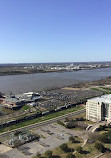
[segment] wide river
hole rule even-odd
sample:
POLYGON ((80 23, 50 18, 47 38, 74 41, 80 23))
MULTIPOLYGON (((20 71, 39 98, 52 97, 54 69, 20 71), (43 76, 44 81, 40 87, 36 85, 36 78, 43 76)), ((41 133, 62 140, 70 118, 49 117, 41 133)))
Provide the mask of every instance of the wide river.
POLYGON ((43 90, 47 88, 59 86, 64 86, 73 84, 78 83, 82 81, 88 81, 97 80, 111 76, 111 68, 103 68, 101 69, 85 70, 69 72, 62 72, 56 73, 58 72, 46 73, 26 74, 20 75, 16 75, 0 76, 0 91, 6 94, 8 94, 11 92, 15 94, 24 92, 33 91, 38 91, 43 90))

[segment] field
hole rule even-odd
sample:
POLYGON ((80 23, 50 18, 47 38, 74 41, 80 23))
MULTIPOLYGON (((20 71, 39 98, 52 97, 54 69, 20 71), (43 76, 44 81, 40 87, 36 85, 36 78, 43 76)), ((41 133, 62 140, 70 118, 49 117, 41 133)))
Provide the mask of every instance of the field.
MULTIPOLYGON (((80 138, 76 138, 76 140, 80 143, 73 143, 69 141, 68 143, 67 141, 68 149, 69 147, 69 152, 65 152, 60 149, 60 147, 58 147, 52 150, 53 152, 54 157, 58 157, 57 156, 61 158, 66 158, 66 157, 69 153, 73 153, 75 150, 74 156, 75 154, 76 158, 93 158, 98 155, 102 153, 100 152, 96 149, 95 150, 94 143, 91 144, 87 143, 86 144, 82 149, 82 153, 81 154, 77 152, 76 151, 77 147, 82 146, 83 142, 84 141, 80 138)), ((45 157, 45 154, 42 155, 45 157)))
MULTIPOLYGON (((83 141, 82 139, 78 138, 75 139, 79 142, 77 143, 73 143, 69 142, 67 143, 69 150, 73 151, 74 153, 74 151, 77 147, 82 145, 83 141)), ((66 153, 63 151, 58 147, 53 150, 53 154, 54 156, 58 156, 58 155, 62 158, 66 158, 67 154, 71 152, 66 153)))

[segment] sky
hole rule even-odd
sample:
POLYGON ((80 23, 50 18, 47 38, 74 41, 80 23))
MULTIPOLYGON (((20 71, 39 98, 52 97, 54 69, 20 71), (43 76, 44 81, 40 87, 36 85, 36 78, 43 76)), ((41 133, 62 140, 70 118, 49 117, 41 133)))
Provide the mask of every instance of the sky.
POLYGON ((74 62, 107 61, 111 61, 111 0, 0 0, 0 63, 32 63, 62 62, 74 62))

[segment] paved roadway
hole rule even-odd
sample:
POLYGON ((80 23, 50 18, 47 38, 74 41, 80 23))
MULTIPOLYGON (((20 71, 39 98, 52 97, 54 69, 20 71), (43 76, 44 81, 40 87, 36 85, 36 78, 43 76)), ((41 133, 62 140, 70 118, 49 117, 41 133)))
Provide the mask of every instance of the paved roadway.
POLYGON ((0 137, 4 137, 12 133, 13 132, 20 130, 29 130, 33 128, 40 127, 38 126, 43 126, 57 121, 60 120, 64 119, 65 118, 70 116, 74 116, 85 112, 87 110, 85 109, 81 109, 83 110, 79 110, 65 115, 54 118, 46 121, 43 121, 39 123, 37 123, 23 127, 10 131, 5 132, 0 134, 0 137))

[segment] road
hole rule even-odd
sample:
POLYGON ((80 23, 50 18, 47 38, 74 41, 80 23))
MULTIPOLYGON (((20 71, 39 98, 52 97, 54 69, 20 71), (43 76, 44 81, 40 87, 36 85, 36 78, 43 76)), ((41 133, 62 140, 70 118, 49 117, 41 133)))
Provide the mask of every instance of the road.
POLYGON ((83 110, 79 110, 75 112, 74 112, 61 116, 55 118, 45 121, 43 121, 39 123, 37 123, 23 127, 10 131, 4 132, 0 134, 0 138, 3 137, 4 137, 12 133, 13 132, 20 130, 28 130, 39 127, 39 126, 43 126, 57 121, 60 120, 64 119, 65 118, 70 116, 74 116, 85 112, 87 110, 85 109, 81 109, 83 110))

